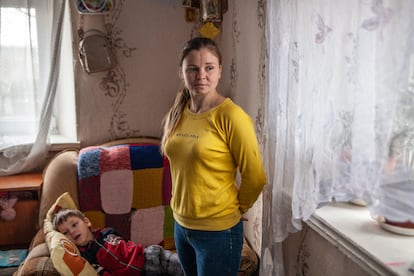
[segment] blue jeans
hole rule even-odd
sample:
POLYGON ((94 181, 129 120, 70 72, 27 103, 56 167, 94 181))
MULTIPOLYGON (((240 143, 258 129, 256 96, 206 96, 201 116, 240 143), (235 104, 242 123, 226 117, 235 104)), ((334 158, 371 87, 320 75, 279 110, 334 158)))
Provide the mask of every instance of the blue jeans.
POLYGON ((233 227, 229 229, 221 231, 204 231, 187 229, 175 222, 174 235, 176 248, 181 264, 186 276, 237 276, 240 265, 243 242, 243 223, 241 221, 233 227))

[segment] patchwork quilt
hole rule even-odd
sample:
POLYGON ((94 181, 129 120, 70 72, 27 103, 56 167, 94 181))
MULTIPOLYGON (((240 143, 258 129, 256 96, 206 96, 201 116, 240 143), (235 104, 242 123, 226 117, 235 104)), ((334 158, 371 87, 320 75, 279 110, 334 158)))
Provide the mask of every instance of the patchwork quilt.
POLYGON ((96 146, 83 148, 79 153, 78 166, 78 177, 79 207, 91 221, 94 227, 102 228, 108 226, 115 228, 124 238, 146 246, 157 243, 167 249, 174 249, 173 222, 172 212, 169 204, 171 197, 171 178, 168 161, 160 155, 158 144, 126 144, 108 147, 96 146))

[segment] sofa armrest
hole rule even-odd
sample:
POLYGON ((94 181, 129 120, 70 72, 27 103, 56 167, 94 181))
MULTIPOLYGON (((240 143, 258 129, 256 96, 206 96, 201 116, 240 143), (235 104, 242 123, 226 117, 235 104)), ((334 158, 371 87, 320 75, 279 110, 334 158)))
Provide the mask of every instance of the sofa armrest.
POLYGON ((29 247, 29 252, 23 263, 21 263, 17 271, 12 275, 15 276, 39 275, 48 276, 54 276, 60 275, 54 267, 52 262, 50 258, 50 253, 46 243, 44 235, 43 228, 38 230, 29 247))
POLYGON ((79 206, 78 199, 77 186, 78 180, 77 171, 78 151, 74 150, 68 150, 57 154, 50 162, 44 170, 42 191, 39 212, 39 218, 38 225, 43 227, 43 222, 49 209, 55 202, 57 198, 65 192, 69 192, 76 205, 79 206))

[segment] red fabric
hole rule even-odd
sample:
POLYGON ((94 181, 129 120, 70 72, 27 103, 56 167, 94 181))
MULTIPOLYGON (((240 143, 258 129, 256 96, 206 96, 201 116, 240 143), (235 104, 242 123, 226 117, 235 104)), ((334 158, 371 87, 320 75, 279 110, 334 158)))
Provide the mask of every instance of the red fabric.
POLYGON ((141 275, 144 268, 145 259, 144 252, 144 248, 140 245, 135 244, 131 241, 126 241, 122 239, 114 239, 105 242, 104 247, 99 250, 97 254, 97 259, 99 264, 104 264, 105 270, 111 271, 111 275, 121 275, 125 276, 132 275, 141 275), (134 268, 138 268, 142 271, 139 271, 134 268), (114 258, 115 255, 118 259, 114 258), (128 264, 127 266, 124 264, 128 264))

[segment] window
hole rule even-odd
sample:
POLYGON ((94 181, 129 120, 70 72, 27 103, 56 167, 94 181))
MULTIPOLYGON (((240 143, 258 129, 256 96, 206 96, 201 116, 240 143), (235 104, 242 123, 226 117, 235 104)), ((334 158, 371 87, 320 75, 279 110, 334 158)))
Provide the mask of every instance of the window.
MULTIPOLYGON (((52 38, 50 33, 43 29, 54 19, 46 18, 54 14, 50 11, 55 7, 53 1, 2 1, 0 9, 0 72, 2 76, 0 80, 0 150, 14 145, 31 143, 35 141, 41 123, 42 111, 47 103, 44 99, 47 94, 48 85, 47 78, 51 74, 49 65, 51 64, 50 46, 52 38)), ((76 141, 76 126, 74 92, 74 80, 73 73, 71 28, 68 1, 65 1, 67 6, 65 10, 62 31, 62 40, 60 54, 59 74, 57 81, 53 112, 51 117, 50 128, 53 140, 57 137, 66 137, 72 141, 76 141)))
MULTIPOLYGON (((303 222, 330 207, 322 207, 333 200, 343 202, 357 198, 365 201, 369 210, 377 215, 384 215, 384 208, 378 212, 373 208, 390 201, 382 196, 392 187, 394 191, 386 195, 398 197, 403 193, 412 200, 413 192, 404 193, 412 176, 413 168, 406 168, 405 163, 401 163, 400 170, 389 170, 390 160, 390 147, 395 137, 414 129, 414 100, 411 80, 410 61, 414 52, 413 21, 414 2, 409 0, 395 1, 334 1, 317 0, 313 1, 267 1, 267 7, 268 71, 267 79, 266 110, 264 120, 266 137, 264 155, 271 187, 264 193, 264 217, 268 217, 263 226, 272 235, 263 241, 263 252, 275 255, 269 270, 276 270, 283 261, 273 245, 282 241, 291 233, 300 230, 303 222)), ((386 216, 390 221, 401 222, 414 219, 411 207, 403 210, 402 215, 395 213, 386 216)), ((338 211, 333 218, 345 218, 338 211)))
POLYGON ((2 77, 0 81, 1 85, 0 118, 0 127, 3 141, 2 142, 3 146, 7 146, 10 139, 18 138, 22 142, 33 137, 36 132, 37 118, 38 108, 39 104, 36 104, 36 98, 42 98, 43 95, 37 95, 33 85, 39 81, 37 69, 39 65, 38 58, 38 50, 37 31, 35 22, 36 18, 36 13, 35 9, 24 9, 9 7, 1 7, 1 30, 0 35, 2 64, 0 69, 2 77), (28 37, 32 47, 26 47, 27 39, 28 37), (33 62, 33 67, 26 63, 33 62), (16 37, 15 33, 23 34, 16 37))
POLYGON ((76 109, 74 79, 73 60, 72 37, 72 31, 69 13, 69 1, 66 1, 67 3, 66 13, 64 18, 62 43, 61 52, 61 65, 59 81, 57 91, 58 92, 52 117, 51 128, 51 142, 54 147, 53 150, 60 150, 59 145, 75 144, 78 145, 77 139, 76 118, 76 109))

